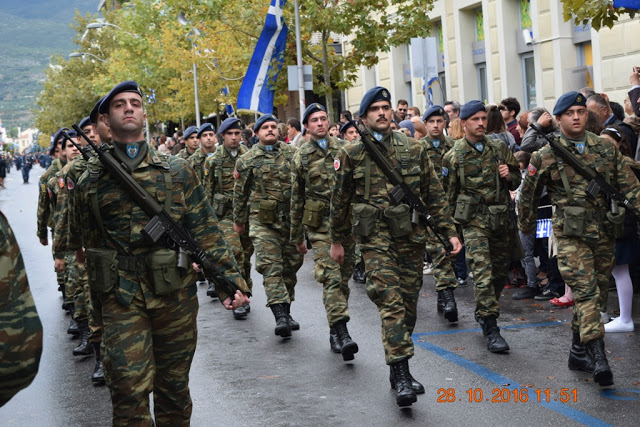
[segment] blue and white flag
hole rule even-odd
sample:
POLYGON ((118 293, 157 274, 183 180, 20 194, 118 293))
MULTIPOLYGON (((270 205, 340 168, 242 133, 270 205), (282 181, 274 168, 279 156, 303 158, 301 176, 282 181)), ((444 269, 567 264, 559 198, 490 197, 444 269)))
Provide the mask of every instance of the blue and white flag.
POLYGON ((538 239, 550 237, 552 232, 552 226, 551 219, 538 219, 537 221, 536 238, 538 239))
POLYGON ((260 36, 238 95, 237 104, 238 110, 242 110, 267 114, 272 114, 273 108, 274 90, 268 79, 269 75, 273 75, 274 81, 284 62, 284 53, 287 35, 287 27, 283 19, 283 8, 287 0, 271 0, 264 27, 260 36), (271 70, 276 67, 275 73, 271 70))
MULTIPOLYGON (((225 104, 225 110, 228 116, 231 117, 235 117, 235 111, 232 105, 228 104, 225 104)), ((228 85, 222 89, 222 93, 225 97, 225 98, 229 96, 229 90, 228 85)))
POLYGON ((630 9, 640 9, 640 0, 614 0, 613 3, 613 7, 616 8, 620 8, 622 7, 630 9))
POLYGON ((428 107, 430 107, 434 105, 433 98, 433 86, 437 81, 438 83, 438 77, 436 76, 437 77, 432 77, 427 83, 427 93, 428 107))

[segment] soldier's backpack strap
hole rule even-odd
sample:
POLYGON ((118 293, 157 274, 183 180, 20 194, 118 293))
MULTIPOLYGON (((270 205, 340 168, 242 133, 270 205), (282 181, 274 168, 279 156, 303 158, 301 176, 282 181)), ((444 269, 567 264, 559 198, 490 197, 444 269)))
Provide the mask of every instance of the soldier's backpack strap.
POLYGON ((165 199, 164 208, 167 213, 171 213, 172 194, 173 190, 173 184, 170 172, 169 164, 167 164, 163 171, 163 175, 165 184, 165 199))
POLYGON ((261 195, 263 199, 267 199, 267 195, 264 187, 263 176, 261 168, 262 164, 262 161, 258 162, 256 162, 253 167, 257 182, 260 189, 261 195))
POLYGON ((461 144, 458 144, 455 151, 455 155, 457 156, 457 161, 458 165, 457 172, 459 177, 460 183, 460 188, 464 189, 466 186, 464 170, 464 152, 463 152, 461 144))
POLYGON ((311 189, 310 177, 309 164, 309 157, 307 153, 305 151, 305 153, 301 155, 301 160, 303 168, 305 172, 305 188, 307 191, 311 189))
POLYGON ((606 154, 606 150, 602 142, 598 137, 596 145, 596 150, 600 155, 604 161, 604 166, 605 170, 604 173, 604 177, 607 183, 611 185, 610 176, 610 172, 609 163, 606 154))
POLYGON ((564 169, 564 164, 562 158, 556 158, 556 160, 561 179, 564 188, 570 205, 575 205, 575 200, 573 196, 573 193, 570 187, 566 173, 564 169))
POLYGON ((397 161, 399 162, 401 168, 401 172, 402 176, 406 176, 408 173, 410 157, 410 149, 408 137, 402 133, 392 132, 392 134, 394 149, 397 161))
POLYGON ((368 201, 370 197, 371 171, 371 159, 368 153, 365 150, 365 183, 364 196, 364 200, 368 202, 368 201))
POLYGON ((108 235, 107 234, 104 225, 97 197, 98 189, 98 179, 100 175, 101 169, 99 162, 95 161, 90 161, 88 166, 89 178, 88 194, 89 198, 89 203, 91 207, 94 218, 95 217, 97 224, 104 239, 106 240, 108 235))

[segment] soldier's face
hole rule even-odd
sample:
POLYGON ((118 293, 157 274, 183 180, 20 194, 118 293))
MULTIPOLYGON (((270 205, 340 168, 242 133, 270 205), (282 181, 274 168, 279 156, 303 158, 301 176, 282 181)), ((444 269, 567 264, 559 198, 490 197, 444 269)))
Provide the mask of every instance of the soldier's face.
POLYGON ((431 116, 425 123, 429 137, 436 139, 438 139, 442 137, 446 123, 443 116, 431 116))
POLYGON ((484 136, 486 131, 487 117, 487 113, 483 111, 479 111, 467 119, 466 120, 462 120, 462 124, 465 130, 466 137, 472 141, 477 141, 481 140, 484 136))
POLYGON ((232 129, 227 131, 223 134, 224 144, 226 148, 233 150, 237 149, 240 143, 241 139, 241 131, 238 129, 232 129))
POLYGON ((109 113, 101 116, 111 130, 112 136, 117 140, 135 138, 133 139, 142 138, 146 115, 144 112, 142 98, 137 93, 129 92, 124 92, 116 95, 110 103, 109 113))
POLYGON ((274 145, 278 141, 278 137, 279 133, 276 122, 272 121, 269 121, 265 123, 258 129, 257 136, 260 142, 264 145, 274 145))
POLYGON ((382 133, 388 133, 390 130, 393 114, 390 103, 387 101, 377 101, 372 104, 367 111, 365 121, 368 126, 375 131, 382 133))
POLYGON ((71 161, 80 153, 73 143, 69 141, 66 141, 66 145, 64 150, 67 161, 71 161))
POLYGON ((200 141, 201 145, 206 149, 213 149, 217 142, 215 133, 212 131, 206 131, 201 134, 200 141))
POLYGON ((307 119, 307 123, 306 125, 308 133, 315 139, 321 139, 326 137, 328 133, 329 127, 329 123, 327 113, 322 111, 318 111, 310 115, 307 119))
POLYGON ((349 127, 346 131, 343 138, 349 142, 354 141, 358 136, 358 134, 355 128, 351 127, 349 127))
POLYGON ((190 135, 186 140, 185 138, 185 144, 191 152, 196 151, 199 146, 199 142, 196 134, 195 133, 190 135))
POLYGON ((587 108, 580 106, 572 106, 562 114, 556 117, 560 129, 565 136, 572 137, 580 137, 584 134, 587 120, 587 108))
MULTIPOLYGON (((83 128, 82 129, 82 130, 89 138, 92 142, 96 143, 96 134, 95 136, 93 125, 90 125, 83 128)), ((88 143, 81 137, 79 137, 78 140, 80 146, 83 147, 87 145, 88 143)))
POLYGON ((106 125, 104 120, 101 120, 100 115, 96 123, 92 125, 94 129, 94 135, 97 135, 97 142, 107 142, 111 140, 111 133, 110 128, 106 125))

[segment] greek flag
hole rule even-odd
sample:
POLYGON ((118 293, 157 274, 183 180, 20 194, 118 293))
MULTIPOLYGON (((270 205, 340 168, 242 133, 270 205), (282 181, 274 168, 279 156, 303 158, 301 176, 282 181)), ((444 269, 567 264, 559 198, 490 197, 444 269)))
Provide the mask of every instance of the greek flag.
POLYGON ((237 104, 238 109, 265 114, 271 114, 273 110, 274 91, 267 79, 272 74, 274 81, 283 64, 287 33, 287 27, 283 19, 283 8, 287 0, 271 0, 264 27, 258 41, 238 95, 237 104), (271 70, 275 67, 275 73, 271 70))
POLYGON ((640 9, 640 0, 614 0, 613 3, 613 7, 616 8, 620 8, 622 7, 630 9, 640 9))
POLYGON ((543 238, 551 237, 552 227, 551 219, 538 219, 537 221, 536 238, 540 239, 543 238))
POLYGON ((433 85, 438 81, 438 77, 436 76, 437 77, 432 77, 427 83, 427 88, 428 92, 427 94, 428 102, 428 106, 430 107, 434 105, 433 98, 433 85))

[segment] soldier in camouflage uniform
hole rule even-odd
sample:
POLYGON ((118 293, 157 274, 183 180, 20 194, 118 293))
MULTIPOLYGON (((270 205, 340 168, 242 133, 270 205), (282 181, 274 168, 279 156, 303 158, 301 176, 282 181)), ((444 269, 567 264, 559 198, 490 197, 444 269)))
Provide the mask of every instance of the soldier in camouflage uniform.
MULTIPOLYGON (((367 276, 367 295, 377 305, 382 323, 382 337, 386 361, 391 371, 391 386, 396 389, 396 401, 399 406, 410 405, 417 400, 416 393, 424 393, 424 387, 410 375, 408 361, 415 353, 411 337, 417 318, 417 307, 422 275, 422 258, 428 233, 423 223, 413 225, 408 205, 391 206, 389 194, 393 187, 383 172, 367 153, 362 142, 357 140, 342 147, 334 161, 336 176, 331 200, 330 229, 332 259, 344 263, 344 244, 350 234, 348 213, 353 209, 353 233, 361 248, 367 276)), ((359 114, 386 156, 389 163, 401 173, 406 184, 425 203, 438 226, 453 245, 453 255, 461 250, 461 246, 452 223, 445 194, 422 143, 390 130, 393 113, 389 91, 381 87, 375 87, 366 93, 360 105, 359 114)))
POLYGON ((305 254, 307 250, 304 238, 304 230, 313 248, 314 258, 314 278, 323 285, 323 301, 330 329, 330 346, 333 351, 342 354, 343 360, 352 360, 359 348, 349 335, 347 323, 350 319, 348 309, 349 287, 348 283, 353 270, 355 255, 355 245, 352 237, 349 233, 343 241, 345 260, 341 265, 331 258, 330 252, 331 242, 329 231, 329 214, 331 193, 335 178, 334 161, 342 144, 336 139, 328 135, 329 122, 325 107, 317 103, 313 103, 304 112, 303 123, 310 135, 310 142, 304 142, 294 154, 291 197, 291 242, 296 245, 298 252, 305 254))
MULTIPOLYGON (((181 276, 177 263, 177 253, 169 248, 149 244, 140 231, 150 219, 94 157, 90 160, 87 173, 83 174, 77 186, 86 208, 77 213, 83 226, 82 241, 72 240, 70 246, 79 249, 84 241, 91 291, 99 297, 102 310, 105 377, 111 393, 114 426, 150 425, 149 393, 154 392, 155 421, 159 425, 189 425, 192 407, 188 385, 190 368, 196 346, 198 301, 194 283, 195 273, 187 264, 185 277, 181 276)), ((249 293, 246 284, 217 224, 213 211, 193 170, 186 161, 157 152, 146 144, 143 133, 145 118, 141 92, 136 82, 127 81, 116 85, 100 104, 100 118, 111 130, 113 150, 112 154, 132 172, 132 177, 169 212, 202 247, 211 260, 240 289, 234 296, 219 292, 225 308, 231 309, 249 300, 240 291, 249 293)))
POLYGON ((303 257, 289 240, 290 232, 291 162, 295 148, 278 141, 278 131, 276 119, 271 115, 262 115, 256 123, 254 130, 260 142, 236 161, 233 207, 234 228, 240 235, 244 232, 248 221, 250 236, 256 249, 256 270, 263 275, 263 284, 267 297, 267 305, 271 308, 276 321, 275 334, 284 337, 291 337, 291 330, 297 330, 301 326, 291 317, 290 306, 295 296, 294 289, 297 281, 296 274, 303 262, 303 257))
MULTIPOLYGON (((573 338, 568 364, 570 369, 578 369, 593 372, 594 380, 602 386, 613 384, 613 377, 606 356, 603 339, 605 333, 600 311, 608 291, 609 281, 615 260, 615 226, 622 227, 624 213, 614 214, 610 212, 611 206, 601 193, 594 199, 587 195, 588 180, 577 172, 557 155, 549 144, 533 154, 522 188, 518 205, 519 213, 519 228, 524 233, 534 233, 536 228, 536 214, 542 190, 545 185, 551 201, 556 208, 552 221, 558 252, 558 265, 563 278, 573 292, 575 304, 572 324, 573 338)), ((640 209, 640 186, 628 163, 614 144, 585 130, 587 115, 585 96, 577 92, 569 92, 559 98, 553 112, 560 128, 561 135, 555 137, 557 142, 568 149, 572 154, 586 165, 594 169, 623 193, 636 207, 640 209)))
MULTIPOLYGON (((237 118, 228 118, 221 123, 220 132, 223 138, 223 144, 217 147, 215 153, 206 160, 204 166, 204 177, 203 184, 205 188, 205 193, 213 207, 226 240, 230 245, 238 264, 242 269, 243 276, 250 290, 252 290, 251 269, 251 258, 254 248, 248 233, 248 226, 241 235, 235 231, 233 225, 233 193, 235 180, 233 175, 237 159, 249 150, 246 146, 240 145, 241 133, 241 121, 237 118)), ((234 310, 233 314, 236 319, 245 319, 250 311, 249 303, 234 310)), ((214 290, 213 283, 207 293, 214 290)))
POLYGON ((197 135, 199 129, 195 126, 189 126, 185 131, 183 137, 185 147, 176 154, 177 157, 181 158, 186 160, 194 154, 199 147, 199 143, 197 135))
MULTIPOLYGON (((440 243, 433 234, 429 233, 427 239, 427 251, 431 257, 433 264, 433 274, 437 296, 437 311, 444 314, 445 319, 455 323, 458 319, 457 305, 455 301, 454 292, 458 285, 455 270, 455 259, 448 257, 441 249, 440 243)), ((454 140, 443 133, 446 126, 445 111, 441 106, 436 105, 429 108, 422 117, 424 124, 424 129, 420 128, 421 121, 416 124, 416 129, 426 136, 420 140, 424 145, 438 177, 442 177, 442 160, 444 156, 454 145, 454 140)), ((443 185, 445 191, 448 189, 443 185)))
POLYGON ((12 397, 31 383, 37 374, 42 350, 43 330, 30 289, 23 260, 19 246, 4 214, 0 210, 0 279, 0 407, 4 406, 12 397))
POLYGON ((515 245, 519 244, 515 230, 516 225, 509 204, 511 200, 509 190, 517 189, 521 181, 519 164, 509 149, 499 141, 494 141, 485 135, 487 116, 485 105, 479 101, 470 101, 461 108, 460 117, 465 128, 465 137, 456 141, 454 147, 444 156, 442 174, 448 188, 449 205, 455 206, 454 221, 461 227, 466 250, 467 263, 474 274, 475 315, 487 339, 487 346, 490 352, 507 352, 510 348, 498 330, 497 319, 500 313, 498 300, 505 285, 508 271, 515 245))
POLYGON ((197 135, 200 145, 192 155, 188 157, 188 161, 196 173, 201 182, 204 183, 204 164, 207 158, 213 155, 216 149, 216 135, 214 126, 210 123, 205 123, 198 130, 197 135))

